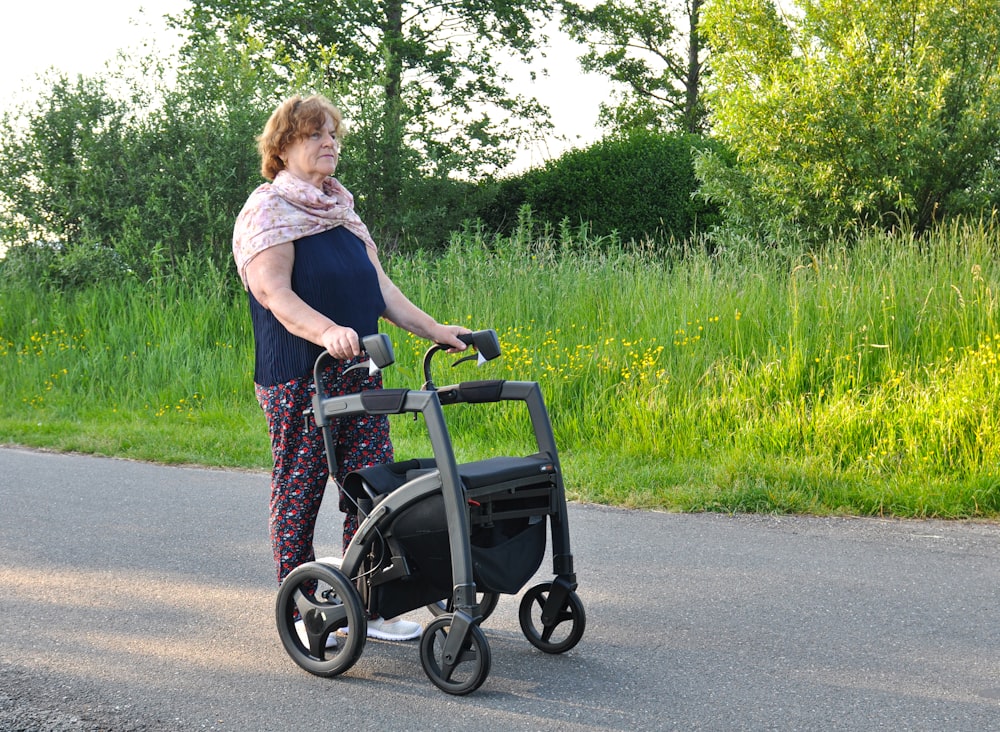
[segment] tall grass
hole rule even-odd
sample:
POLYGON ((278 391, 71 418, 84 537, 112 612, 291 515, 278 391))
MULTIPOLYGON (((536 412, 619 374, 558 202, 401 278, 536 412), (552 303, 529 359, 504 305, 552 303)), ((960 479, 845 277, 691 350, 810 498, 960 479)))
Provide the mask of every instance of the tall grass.
MULTIPOLYGON (((478 370, 467 364, 453 371, 441 361, 436 383, 488 377, 541 381, 561 451, 571 496, 582 500, 675 510, 767 511, 951 517, 1000 516, 1000 335, 997 317, 998 231, 989 225, 955 223, 922 238, 874 234, 855 245, 806 255, 690 251, 667 258, 574 230, 536 231, 527 219, 511 238, 497 241, 472 228, 457 235, 445 255, 387 259, 389 272, 410 298, 442 320, 498 330, 505 357, 478 370)), ((146 285, 126 283, 63 297, 0 290, 0 440, 134 457, 265 469, 270 465, 263 419, 251 392, 252 347, 244 294, 233 288, 230 273, 174 278, 146 285)), ((524 416, 508 407, 449 409, 460 458, 526 449, 524 416)), ((398 363, 386 372, 387 385, 420 387, 419 360, 427 344, 390 326, 398 363)), ((397 451, 403 456, 423 451, 422 424, 399 418, 393 425, 397 451)))
POLYGON ((8 289, 0 290, 0 393, 4 394, 0 415, 0 440, 36 446, 155 460, 241 466, 260 465, 267 448, 260 443, 259 426, 248 408, 248 340, 252 337, 245 321, 245 305, 222 274, 178 272, 176 276, 143 284, 128 280, 118 283, 102 283, 86 291, 66 294, 8 289))

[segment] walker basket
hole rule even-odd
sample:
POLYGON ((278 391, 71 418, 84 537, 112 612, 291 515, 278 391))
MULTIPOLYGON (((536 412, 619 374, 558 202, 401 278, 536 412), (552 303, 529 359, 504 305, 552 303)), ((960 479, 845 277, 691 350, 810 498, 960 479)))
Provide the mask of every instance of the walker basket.
MULTIPOLYGON (((477 592, 516 594, 540 567, 546 548, 546 517, 553 509, 553 463, 542 454, 525 458, 499 457, 458 466, 466 492, 473 570, 477 592)), ((388 545, 405 557, 409 572, 406 576, 373 587, 373 604, 386 617, 450 597, 453 589, 452 570, 447 520, 442 495, 434 494, 411 506, 394 518, 387 531, 388 545)), ((432 458, 380 465, 350 473, 345 479, 343 487, 367 514, 383 497, 415 477, 437 469, 432 458)))

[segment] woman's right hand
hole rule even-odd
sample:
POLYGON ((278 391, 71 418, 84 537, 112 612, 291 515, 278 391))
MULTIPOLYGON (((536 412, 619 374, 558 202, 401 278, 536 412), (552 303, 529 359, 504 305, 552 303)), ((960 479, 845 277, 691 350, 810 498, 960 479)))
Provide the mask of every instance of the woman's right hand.
POLYGON ((322 332, 322 345, 334 358, 345 360, 361 355, 362 350, 357 332, 349 327, 333 324, 322 332))

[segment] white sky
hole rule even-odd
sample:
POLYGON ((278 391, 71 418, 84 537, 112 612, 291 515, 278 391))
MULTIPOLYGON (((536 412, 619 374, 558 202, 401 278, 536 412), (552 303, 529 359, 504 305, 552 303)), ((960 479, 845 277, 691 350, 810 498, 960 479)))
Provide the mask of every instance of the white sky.
MULTIPOLYGON (((6 3, 1 15, 5 39, 0 45, 0 109, 7 109, 19 98, 25 88, 34 85, 39 74, 53 67, 67 73, 89 75, 104 72, 107 62, 113 62, 118 50, 139 48, 144 41, 152 41, 163 53, 173 49, 178 41, 162 20, 163 15, 177 13, 187 5, 187 0, 107 0, 101 3, 83 3, 78 0, 48 0, 40 7, 27 0, 6 3)), ((554 43, 544 63, 552 75, 518 90, 524 94, 534 96, 549 107, 557 134, 569 138, 569 143, 552 140, 537 149, 522 150, 514 167, 521 168, 540 164, 570 147, 585 146, 602 136, 595 126, 599 104, 611 86, 604 77, 582 74, 576 59, 583 49, 554 31, 549 33, 554 43)))

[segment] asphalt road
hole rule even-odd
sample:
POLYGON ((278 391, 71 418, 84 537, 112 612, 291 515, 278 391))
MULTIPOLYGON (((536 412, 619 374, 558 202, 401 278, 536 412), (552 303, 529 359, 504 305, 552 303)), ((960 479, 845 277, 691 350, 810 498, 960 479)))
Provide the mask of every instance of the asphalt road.
MULTIPOLYGON (((174 467, 0 448, 0 729, 61 730, 518 730, 1000 730, 1000 528, 997 524, 649 513, 572 504, 570 517, 581 599, 587 611, 587 632, 578 646, 562 656, 543 655, 524 640, 517 623, 517 598, 506 596, 484 627, 493 653, 492 671, 481 688, 465 698, 438 692, 421 670, 417 645, 369 642, 358 665, 334 680, 314 677, 296 667, 278 642, 273 620, 275 586, 266 529, 268 480, 265 474, 174 467)), ((324 513, 317 542, 320 554, 338 554, 339 516, 324 513)), ((424 621, 431 616, 419 610, 408 617, 424 621)), ((547 559, 538 579, 550 577, 547 559)))

